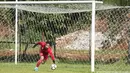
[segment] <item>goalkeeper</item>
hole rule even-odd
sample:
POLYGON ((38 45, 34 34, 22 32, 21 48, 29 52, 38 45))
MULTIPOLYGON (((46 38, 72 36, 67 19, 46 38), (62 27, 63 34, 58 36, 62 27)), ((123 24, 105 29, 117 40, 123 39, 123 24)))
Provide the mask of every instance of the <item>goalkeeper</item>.
POLYGON ((51 44, 48 40, 47 42, 40 42, 36 43, 33 47, 34 48, 38 45, 40 45, 40 51, 39 56, 40 54, 40 59, 38 60, 35 68, 33 69, 36 71, 38 71, 38 67, 39 67, 41 63, 45 63, 48 58, 48 55, 50 55, 54 65, 55 63, 55 58, 52 52, 51 44))

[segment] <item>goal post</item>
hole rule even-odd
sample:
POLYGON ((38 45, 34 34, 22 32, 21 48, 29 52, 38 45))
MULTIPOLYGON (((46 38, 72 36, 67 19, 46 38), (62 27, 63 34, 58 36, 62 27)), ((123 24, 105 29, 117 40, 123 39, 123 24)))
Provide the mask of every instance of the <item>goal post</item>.
POLYGON ((94 67, 95 69, 95 16, 96 18, 95 13, 96 12, 95 9, 96 4, 93 2, 92 5, 92 18, 91 31, 91 71, 94 72, 95 71, 94 67))
POLYGON ((26 5, 33 4, 38 4, 36 5, 41 4, 84 4, 91 3, 92 7, 92 11, 91 15, 92 13, 91 20, 91 43, 90 41, 91 47, 91 71, 94 72, 95 71, 94 67, 95 69, 95 56, 94 58, 95 54, 95 16, 96 10, 95 12, 96 4, 99 3, 104 3, 101 1, 15 1, 17 2, 10 1, 4 2, 0 1, 1 6, 2 4, 5 5, 3 4, 8 5, 17 5, 14 7, 16 11, 15 12, 15 64, 17 64, 17 60, 19 60, 17 58, 18 54, 17 56, 18 50, 18 33, 17 35, 18 31, 18 7, 19 5, 28 4, 26 5))
MULTIPOLYGON (((14 6, 16 7, 15 10, 15 64, 17 64, 17 60, 18 52, 18 42, 17 44, 18 40, 18 33, 17 35, 18 31, 18 13, 17 4, 14 6)), ((17 2, 18 2, 18 0, 14 1, 17 2)))

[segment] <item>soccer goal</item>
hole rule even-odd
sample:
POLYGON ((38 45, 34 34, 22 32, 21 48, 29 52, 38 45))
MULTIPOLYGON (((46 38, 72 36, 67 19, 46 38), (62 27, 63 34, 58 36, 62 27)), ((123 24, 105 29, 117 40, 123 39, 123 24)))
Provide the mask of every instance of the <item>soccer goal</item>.
MULTIPOLYGON (((89 73, 89 70, 93 72, 95 71, 101 73, 111 73, 115 72, 122 73, 126 71, 126 73, 130 72, 130 60, 129 62, 130 56, 129 42, 130 40, 130 6, 124 7, 118 6, 102 5, 100 1, 25 1, 27 2, 21 1, 15 2, 0 2, 0 63, 3 69, 8 66, 2 64, 10 63, 12 68, 11 62, 17 64, 18 62, 19 67, 24 69, 23 65, 27 65, 27 69, 30 67, 34 66, 39 58, 39 48, 41 47, 32 48, 35 43, 39 41, 47 41, 47 40, 51 41, 52 46, 56 60, 57 68, 55 72, 62 71, 74 73, 79 72, 85 72, 89 73)), ((45 71, 49 69, 51 62, 50 57, 46 65, 42 65, 42 67, 46 68, 45 71)))
POLYGON ((44 41, 48 40, 52 42, 53 51, 57 61, 57 65, 60 69, 63 68, 63 69, 68 68, 74 69, 73 71, 81 72, 82 71, 86 70, 86 68, 91 69, 92 72, 97 71, 100 73, 105 72, 103 71, 108 71, 108 73, 113 73, 110 71, 130 71, 129 63, 128 50, 128 43, 130 36, 129 32, 130 30, 130 7, 106 6, 102 5, 104 6, 97 5, 103 2, 97 1, 29 1, 25 2, 23 1, 19 1, 17 2, 0 2, 0 62, 15 62, 15 64, 20 63, 36 63, 36 62, 39 58, 39 47, 33 48, 32 47, 36 42, 40 41, 44 41))

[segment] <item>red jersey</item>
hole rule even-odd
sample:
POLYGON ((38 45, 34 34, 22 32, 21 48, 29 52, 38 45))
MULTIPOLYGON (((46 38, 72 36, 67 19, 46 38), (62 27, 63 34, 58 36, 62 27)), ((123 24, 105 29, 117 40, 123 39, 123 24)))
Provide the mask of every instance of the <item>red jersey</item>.
POLYGON ((49 55, 48 54, 50 55, 52 60, 55 60, 54 56, 52 52, 52 48, 50 47, 46 49, 45 48, 46 42, 38 42, 37 44, 41 46, 40 49, 40 55, 45 56, 45 57, 49 55))

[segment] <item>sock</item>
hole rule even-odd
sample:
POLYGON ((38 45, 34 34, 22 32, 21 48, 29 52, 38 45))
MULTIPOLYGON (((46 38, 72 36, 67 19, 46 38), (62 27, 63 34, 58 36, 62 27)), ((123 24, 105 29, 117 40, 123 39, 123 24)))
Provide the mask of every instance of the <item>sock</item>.
POLYGON ((39 67, 34 67, 37 68, 39 67))
POLYGON ((37 67, 39 67, 42 62, 42 60, 40 58, 37 62, 36 68, 37 67))

